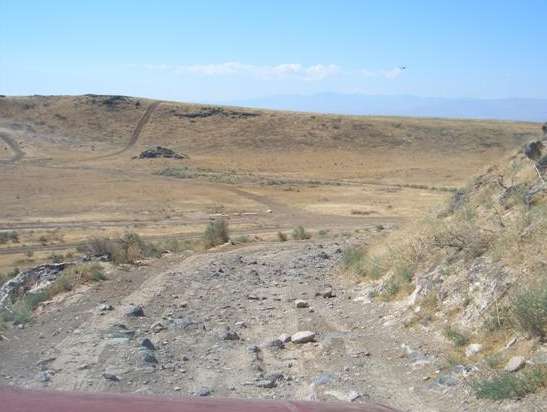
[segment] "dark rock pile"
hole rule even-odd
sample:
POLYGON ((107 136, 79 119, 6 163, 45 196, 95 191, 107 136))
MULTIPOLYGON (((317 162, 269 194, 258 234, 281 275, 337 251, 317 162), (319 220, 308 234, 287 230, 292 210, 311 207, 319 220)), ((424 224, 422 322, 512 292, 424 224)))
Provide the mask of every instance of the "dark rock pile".
POLYGON ((182 154, 179 154, 170 149, 159 146, 148 149, 142 152, 138 157, 140 159, 163 158, 182 159, 188 157, 182 154))
POLYGON ((73 263, 59 263, 57 264, 46 264, 35 267, 19 274, 14 278, 9 280, 0 287, 0 308, 1 308, 10 303, 13 298, 21 296, 28 291, 32 289, 36 289, 43 285, 49 284, 55 280, 60 272, 73 263))
POLYGON ((242 111, 232 110, 226 110, 221 107, 202 107, 200 110, 192 112, 186 112, 180 113, 173 110, 173 114, 177 117, 182 118, 190 118, 190 119, 211 117, 212 116, 221 116, 233 118, 243 118, 254 117, 259 116, 259 113, 242 111))

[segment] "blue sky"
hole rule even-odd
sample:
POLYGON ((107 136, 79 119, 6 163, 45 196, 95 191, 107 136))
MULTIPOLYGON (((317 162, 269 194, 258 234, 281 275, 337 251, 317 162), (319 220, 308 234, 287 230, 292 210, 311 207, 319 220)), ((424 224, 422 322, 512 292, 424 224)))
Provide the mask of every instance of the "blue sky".
POLYGON ((374 1, 267 0, 151 1, 128 0, 56 1, 0 0, 0 94, 55 94, 114 93, 189 101, 232 100, 279 94, 308 94, 326 92, 383 94, 405 94, 446 97, 547 97, 547 0, 374 1))

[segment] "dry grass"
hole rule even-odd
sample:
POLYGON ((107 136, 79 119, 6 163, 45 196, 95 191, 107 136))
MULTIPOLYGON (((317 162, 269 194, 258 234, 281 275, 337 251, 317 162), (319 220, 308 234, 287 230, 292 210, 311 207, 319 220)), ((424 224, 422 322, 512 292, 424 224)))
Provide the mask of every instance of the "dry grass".
POLYGON ((90 263, 86 264, 82 264, 70 267, 62 272, 52 285, 47 288, 48 298, 50 298, 60 293, 72 290, 80 285, 92 282, 96 282, 106 280, 102 266, 97 263, 90 263))
MULTIPOLYGON (((186 114, 200 110, 202 106, 163 102, 152 115, 135 147, 114 157, 98 158, 124 147, 136 124, 151 101, 144 99, 114 99, 98 96, 36 97, 4 98, 0 103, 3 118, 1 127, 13 127, 26 156, 14 168, 1 165, 3 178, 0 182, 0 192, 14 194, 0 199, 3 225, 30 224, 30 229, 17 230, 21 242, 30 245, 66 243, 67 247, 92 236, 114 238, 138 225, 138 232, 150 236, 179 233, 199 235, 207 216, 198 217, 220 204, 227 205, 225 213, 236 214, 241 212, 260 213, 271 208, 269 201, 287 205, 310 216, 303 224, 312 230, 325 221, 335 225, 339 216, 351 216, 351 211, 374 211, 374 215, 355 214, 355 218, 382 223, 387 219, 413 218, 448 195, 436 189, 460 185, 473 171, 534 134, 534 125, 524 123, 320 115, 227 108, 210 117, 190 118, 186 114), (131 159, 149 145, 162 145, 190 155, 190 160, 176 161, 161 159, 145 161, 131 159), (63 225, 62 238, 52 238, 50 229, 39 227, 41 222, 63 225), (227 185, 247 188, 264 198, 263 202, 234 191, 227 185), (168 221, 173 217, 181 217, 174 225, 168 221), (188 178, 180 179, 170 177, 173 173, 188 178)), ((242 223, 247 230, 278 221, 272 218, 242 223)), ((13 267, 14 258, 9 262, 3 257, 0 266, 13 267)), ((295 218, 284 227, 300 223, 295 218)))

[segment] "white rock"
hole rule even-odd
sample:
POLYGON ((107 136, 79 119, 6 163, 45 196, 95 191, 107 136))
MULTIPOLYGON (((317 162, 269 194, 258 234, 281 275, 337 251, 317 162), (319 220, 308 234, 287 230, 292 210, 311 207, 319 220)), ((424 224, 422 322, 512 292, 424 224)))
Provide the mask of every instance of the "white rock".
POLYGON ((465 355, 468 357, 470 357, 479 353, 482 349, 482 344, 474 343, 472 343, 467 346, 465 350, 465 355))
POLYGON ((281 334, 278 338, 281 342, 286 343, 290 342, 291 340, 291 336, 287 334, 281 334))
POLYGON ((299 331, 291 336, 291 340, 293 343, 300 344, 311 342, 315 341, 315 332, 309 331, 299 331))
POLYGON ((307 301, 298 299, 298 300, 295 301, 295 304, 296 308, 305 308, 309 307, 309 303, 307 301))
POLYGON ((506 365, 504 369, 508 372, 515 372, 522 368, 525 364, 525 358, 521 356, 513 356, 506 365))

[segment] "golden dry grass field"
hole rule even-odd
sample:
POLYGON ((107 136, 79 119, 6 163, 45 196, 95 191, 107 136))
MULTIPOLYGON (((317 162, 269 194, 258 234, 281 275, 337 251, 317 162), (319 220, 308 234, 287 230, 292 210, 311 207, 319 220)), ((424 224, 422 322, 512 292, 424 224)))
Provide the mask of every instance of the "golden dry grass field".
POLYGON ((0 97, 0 231, 17 231, 19 241, 0 244, 0 272, 35 263, 53 253, 66 253, 88 238, 95 236, 111 236, 133 230, 147 238, 191 238, 199 236, 208 220, 220 214, 228 217, 233 233, 268 238, 301 224, 311 231, 327 230, 333 234, 385 224, 398 224, 418 217, 447 197, 451 188, 458 187, 480 170, 537 135, 538 124, 512 122, 325 115, 152 101, 148 99, 88 95, 49 97, 0 97), (154 146, 163 146, 185 155, 185 159, 135 159, 143 150, 154 146))

